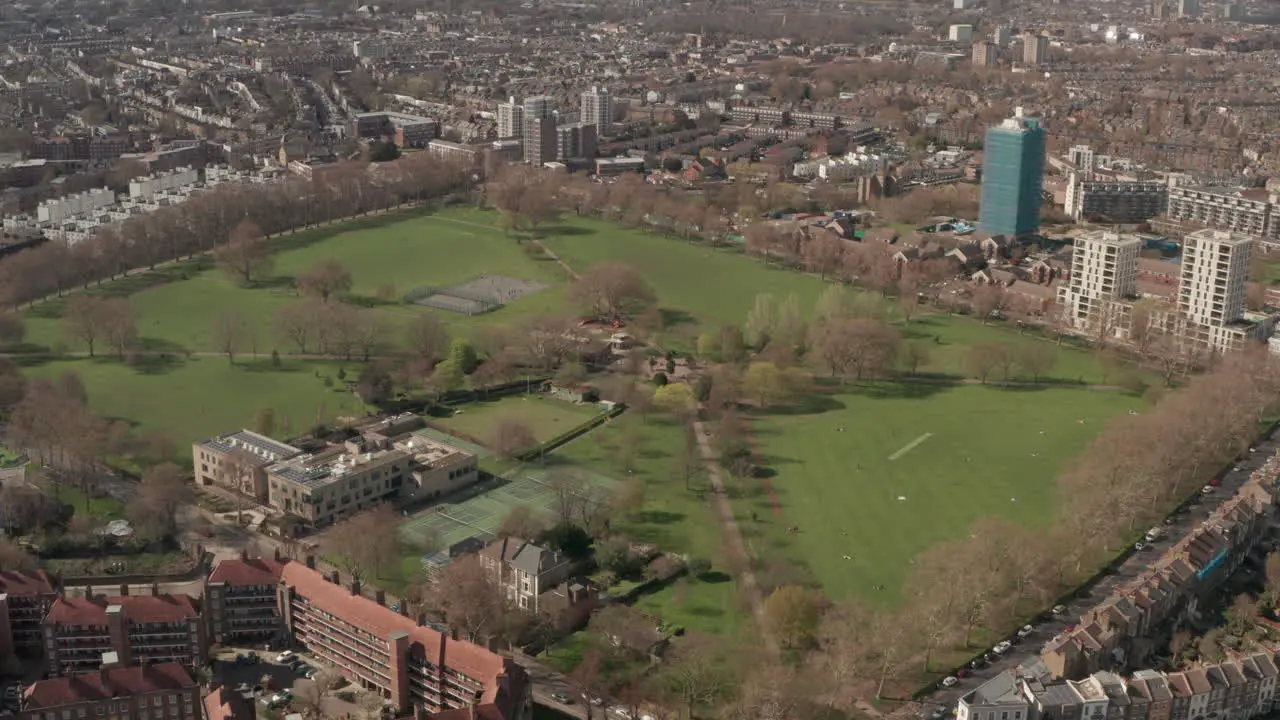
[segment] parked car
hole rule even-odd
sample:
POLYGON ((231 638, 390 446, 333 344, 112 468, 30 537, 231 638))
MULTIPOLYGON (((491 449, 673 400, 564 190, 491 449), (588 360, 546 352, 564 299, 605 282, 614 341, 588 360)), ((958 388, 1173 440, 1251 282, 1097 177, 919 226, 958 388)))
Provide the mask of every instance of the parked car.
POLYGON ((1143 542, 1140 541, 1134 544, 1134 549, 1136 552, 1140 552, 1146 549, 1147 545, 1143 542))
POLYGON ((972 673, 969 669, 965 668, 960 668, 956 673, 956 677, 962 679, 970 677, 972 673))
POLYGON ((975 659, 968 664, 971 669, 980 669, 985 667, 989 664, 985 657, 980 657, 975 659))
POLYGON ((1017 631, 1017 636, 1020 638, 1024 638, 1028 636, 1034 632, 1033 626, 1028 624, 1029 625, 1025 625, 1017 631))
POLYGON ((998 655, 1002 655, 1010 650, 1012 646, 1012 642, 1007 641, 1002 641, 994 646, 992 650, 994 652, 998 655))
POLYGON ((940 707, 935 709, 931 715, 931 720, 941 720, 946 716, 946 712, 945 708, 940 707))
POLYGON ((1207 485, 1202 488, 1201 493, 1207 495, 1213 493, 1214 489, 1213 485, 1207 485))
POLYGON ((3 692, 3 700, 10 703, 18 700, 21 689, 19 685, 10 685, 5 688, 3 692))
POLYGON ((557 702, 566 705, 572 704, 573 703, 572 699, 565 695, 557 692, 558 693, 551 693, 550 697, 557 702))
POLYGON ((994 662, 999 659, 999 654, 989 651, 984 654, 983 658, 989 663, 994 662))
POLYGON ((1221 486, 1221 482, 1222 482, 1220 478, 1215 477, 1210 481, 1209 485, 1213 487, 1217 487, 1221 486))
POLYGON ((941 682, 941 686, 945 688, 949 688, 955 686, 959 681, 957 677, 953 676, 945 677, 941 682))
POLYGON ((292 658, 296 656, 295 652, 290 650, 286 650, 275 657, 275 662, 279 663, 283 663, 287 662, 292 658))
POLYGON ((1052 608, 1052 613, 1055 615, 1063 615, 1067 610, 1067 606, 1059 604, 1052 608))
POLYGON ((1163 535, 1163 528, 1159 527, 1151 527, 1145 534, 1146 541, 1150 542, 1154 542, 1160 539, 1163 535))

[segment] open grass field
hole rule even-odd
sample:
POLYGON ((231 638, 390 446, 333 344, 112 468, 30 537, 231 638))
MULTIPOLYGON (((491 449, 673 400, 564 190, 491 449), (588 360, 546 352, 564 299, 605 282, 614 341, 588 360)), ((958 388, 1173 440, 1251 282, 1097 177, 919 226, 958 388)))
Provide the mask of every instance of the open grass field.
POLYGON ((911 558, 942 541, 963 536, 982 517, 997 516, 1034 526, 1049 522, 1056 500, 1055 475, 1116 415, 1145 408, 1143 401, 1120 392, 1079 389, 1001 389, 993 387, 894 383, 872 385, 858 391, 814 396, 806 407, 753 414, 749 422, 762 463, 772 474, 767 483, 748 482, 744 493, 734 500, 735 510, 753 551, 761 556, 779 555, 806 568, 835 597, 857 596, 876 604, 891 604, 909 571, 911 558))
POLYGON ((629 477, 622 466, 619 449, 632 441, 637 449, 632 470, 645 482, 645 500, 641 510, 632 517, 614 520, 611 527, 637 541, 657 543, 662 549, 708 559, 713 564, 712 581, 680 583, 639 599, 635 608, 698 631, 729 634, 751 622, 740 608, 737 582, 730 577, 720 526, 705 497, 707 478, 695 477, 687 490, 677 466, 686 439, 682 427, 652 417, 645 423, 637 414, 625 413, 616 420, 556 451, 554 461, 575 464, 613 477, 629 477))
POLYGON ((510 395, 496 400, 469 404, 458 409, 453 416, 432 421, 447 431, 475 438, 483 444, 490 445, 498 422, 504 418, 511 418, 525 422, 532 430, 538 442, 545 442, 583 423, 596 415, 599 409, 592 405, 580 405, 538 395, 510 395))
POLYGON ((335 376, 337 363, 286 361, 277 369, 268 360, 238 361, 234 366, 218 356, 174 360, 170 365, 139 370, 112 359, 51 361, 24 370, 30 377, 54 377, 69 370, 78 373, 84 381, 92 408, 110 418, 128 421, 140 434, 163 433, 181 446, 226 431, 252 425, 257 410, 272 407, 276 420, 276 435, 285 436, 306 431, 318 421, 365 413, 363 405, 339 381, 327 389, 322 378, 335 376))

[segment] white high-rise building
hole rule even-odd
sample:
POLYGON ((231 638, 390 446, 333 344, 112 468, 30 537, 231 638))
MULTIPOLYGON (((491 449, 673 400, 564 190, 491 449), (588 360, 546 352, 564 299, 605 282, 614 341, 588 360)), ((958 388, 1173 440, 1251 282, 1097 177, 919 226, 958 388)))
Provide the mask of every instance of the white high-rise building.
POLYGON ((1233 332, 1231 325, 1239 325, 1244 316, 1246 283, 1255 239, 1250 235, 1224 230, 1204 229, 1186 235, 1184 243, 1177 303, 1179 314, 1188 321, 1202 327, 1202 340, 1214 349, 1225 350, 1235 346, 1242 337, 1242 332, 1233 332))
POLYGON ((516 102, 515 97, 510 97, 507 102, 498 104, 498 135, 500 139, 523 137, 524 131, 524 107, 516 102))
POLYGON ((612 121, 613 110, 611 92, 606 88, 593 87, 581 94, 581 109, 579 121, 585 124, 595 125, 597 137, 602 137, 608 134, 612 121))
POLYGON ((1012 39, 1012 32, 1010 28, 1006 26, 1000 26, 994 29, 992 36, 992 41, 999 47, 1005 47, 1009 45, 1012 39))
POLYGON ((1086 328, 1100 321, 1108 309, 1108 303, 1137 296, 1138 260, 1142 242, 1138 236, 1099 230, 1083 233, 1075 238, 1070 276, 1067 283, 1059 288, 1059 300, 1062 310, 1077 328, 1086 328))

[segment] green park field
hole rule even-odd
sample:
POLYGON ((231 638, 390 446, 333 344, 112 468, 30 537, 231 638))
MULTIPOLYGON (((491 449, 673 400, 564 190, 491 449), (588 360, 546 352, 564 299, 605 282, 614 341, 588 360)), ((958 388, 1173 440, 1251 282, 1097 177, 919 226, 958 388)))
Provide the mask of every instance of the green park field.
POLYGON ((963 537, 976 521, 991 515, 1037 527, 1049 523, 1057 498, 1056 475, 1116 415, 1145 408, 1146 402, 1120 391, 1049 388, 999 388, 991 386, 878 383, 856 391, 816 395, 803 407, 753 413, 748 424, 767 481, 741 481, 734 509, 754 554, 762 558, 781 557, 806 569, 834 597, 857 596, 874 603, 892 604, 910 568, 911 559, 939 542, 963 537))
POLYGON ((474 438, 482 444, 490 445, 493 439, 491 434, 498 420, 505 418, 520 420, 528 425, 538 442, 545 442, 585 422, 598 413, 597 405, 581 405, 536 395, 515 395, 493 400, 469 404, 459 409, 451 417, 434 420, 433 424, 438 425, 446 431, 474 438))
MULTIPOLYGON (((296 298, 291 278, 320 259, 339 259, 353 274, 351 301, 381 315, 388 331, 381 352, 394 353, 402 344, 403 327, 417 314, 436 313, 457 337, 485 327, 515 327, 538 315, 574 313, 566 270, 493 225, 498 214, 469 207, 436 211, 418 210, 370 218, 278 238, 274 277, 251 288, 239 287, 204 258, 144 272, 87 291, 129 297, 138 317, 141 356, 133 365, 103 354, 93 360, 63 338, 59 316, 66 301, 43 302, 27 311, 26 372, 38 378, 80 372, 96 411, 131 424, 140 435, 164 433, 179 446, 252 423, 257 410, 273 408, 279 437, 303 431, 316 422, 365 412, 336 376, 340 367, 354 379, 360 363, 291 357, 296 349, 271 339, 272 313, 296 298), (462 283, 483 274, 500 274, 549 286, 489 313, 470 316, 400 302, 413 288, 462 283), (212 344, 213 321, 230 308, 247 319, 252 340, 232 365, 212 344), (278 368, 269 358, 274 349, 283 357, 278 368)), ((755 553, 800 561, 833 596, 863 595, 872 584, 898 588, 913 556, 941 540, 961 536, 975 520, 994 513, 1032 524, 1047 520, 1055 502, 1053 476, 1107 421, 1140 403, 1120 392, 1076 388, 1020 390, 918 383, 887 383, 816 398, 805 410, 755 415, 750 421, 778 498, 776 514, 767 491, 746 483, 734 488, 736 509, 755 553)), ((547 462, 572 465, 619 480, 636 475, 647 484, 644 508, 614 528, 667 550, 709 559, 715 571, 702 581, 685 581, 640 600, 638 608, 696 629, 732 634, 745 620, 736 582, 728 573, 721 527, 707 504, 704 478, 686 485, 675 468, 686 441, 681 427, 629 413, 554 452, 547 462), (625 446, 636 448, 624 464, 625 446)), ((765 265, 733 249, 714 249, 607 223, 568 216, 538 232, 544 244, 578 273, 599 262, 624 262, 638 269, 657 294, 665 325, 655 338, 674 349, 690 349, 699 333, 744 320, 758 293, 795 297, 809 313, 827 284, 815 276, 765 265)), ((907 338, 929 346, 929 358, 919 369, 932 375, 963 376, 968 350, 976 344, 1045 342, 1008 327, 924 309, 908 323, 897 321, 907 338)), ((589 417, 590 409, 519 397, 463 408, 463 413, 438 421, 443 427, 486 441, 496 418, 511 411, 530 420, 539 439, 554 436, 589 417)), ((1107 377, 1095 355, 1064 345, 1043 380, 1105 384, 1107 377)))

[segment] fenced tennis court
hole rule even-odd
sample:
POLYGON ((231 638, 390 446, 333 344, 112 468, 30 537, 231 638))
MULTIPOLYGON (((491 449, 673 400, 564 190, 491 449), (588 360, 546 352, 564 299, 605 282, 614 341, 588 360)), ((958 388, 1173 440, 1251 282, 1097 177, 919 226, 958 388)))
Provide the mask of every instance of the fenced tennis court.
MULTIPOLYGON (((496 478, 488 488, 480 487, 478 494, 455 503, 446 503, 430 508, 407 520, 401 530, 408 541, 421 543, 432 537, 438 537, 441 544, 447 546, 478 536, 495 534, 504 517, 514 508, 524 506, 539 514, 551 515, 556 505, 556 493, 547 482, 548 469, 530 465, 511 470, 505 477, 496 478)), ((555 467, 555 472, 568 474, 580 480, 590 490, 586 496, 590 502, 608 502, 608 493, 597 491, 596 487, 606 492, 618 484, 617 480, 578 466, 561 465, 555 467)))

